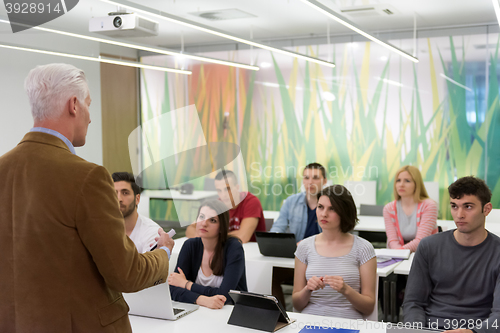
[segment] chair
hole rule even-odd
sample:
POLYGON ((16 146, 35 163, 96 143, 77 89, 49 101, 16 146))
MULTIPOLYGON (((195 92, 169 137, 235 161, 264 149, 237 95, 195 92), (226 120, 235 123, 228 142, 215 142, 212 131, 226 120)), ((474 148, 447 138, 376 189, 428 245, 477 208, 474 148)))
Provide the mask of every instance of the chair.
POLYGON ((216 191, 215 185, 214 183, 214 179, 212 178, 205 178, 204 181, 204 185, 203 190, 206 191, 216 191))
POLYGON ((429 196, 432 199, 437 203, 438 209, 439 207, 439 183, 437 182, 424 182, 424 185, 429 196))
POLYGON ((382 205, 374 205, 360 204, 360 215, 377 216, 383 216, 383 212, 384 206, 382 205))
POLYGON ((344 185, 350 192, 354 200, 356 207, 360 207, 361 204, 376 205, 376 187, 377 181, 345 181, 344 185))
POLYGON ((491 223, 500 223, 500 209, 492 209, 491 211, 486 218, 486 222, 491 223))
POLYGON ((266 231, 270 231, 271 228, 274 222, 274 219, 272 218, 265 218, 266 231))

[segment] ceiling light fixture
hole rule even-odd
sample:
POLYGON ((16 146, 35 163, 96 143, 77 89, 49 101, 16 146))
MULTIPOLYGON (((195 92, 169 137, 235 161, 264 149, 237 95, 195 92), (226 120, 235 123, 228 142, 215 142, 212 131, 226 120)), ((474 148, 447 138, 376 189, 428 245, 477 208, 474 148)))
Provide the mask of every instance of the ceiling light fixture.
POLYGON ((214 35, 259 48, 268 50, 275 53, 279 53, 316 63, 330 67, 336 67, 333 63, 316 58, 290 51, 269 46, 249 40, 231 35, 224 32, 202 24, 171 15, 162 11, 124 0, 117 1, 105 0, 99 0, 103 2, 129 9, 135 12, 139 12, 159 19, 165 20, 186 26, 190 28, 205 32, 214 35))
MULTIPOLYGON (((258 71, 260 67, 238 63, 205 57, 184 53, 176 52, 160 48, 156 48, 134 43, 126 43, 115 40, 95 37, 84 35, 68 32, 36 26, 31 28, 37 30, 83 39, 107 44, 129 48, 161 54, 172 56, 177 56, 199 61, 212 63, 258 71)), ((9 21, 0 19, 0 23, 5 23, 10 24, 9 21)))
POLYGON ((497 20, 500 26, 500 6, 498 0, 492 0, 494 9, 496 14, 497 20))
POLYGON ((416 63, 419 62, 418 58, 414 57, 400 49, 369 34, 358 27, 353 23, 334 11, 315 0, 300 0, 309 5, 314 9, 320 12, 341 24, 354 31, 358 33, 372 41, 377 43, 382 46, 387 48, 396 53, 416 63))
POLYGON ((181 70, 163 67, 148 65, 129 61, 119 60, 112 59, 103 57, 94 57, 71 54, 30 48, 16 46, 5 44, 0 44, 0 48, 4 48, 22 51, 26 51, 36 53, 58 56, 69 58, 98 62, 119 65, 147 69, 156 70, 166 72, 171 72, 181 74, 185 74, 189 75, 193 72, 189 71, 181 70))

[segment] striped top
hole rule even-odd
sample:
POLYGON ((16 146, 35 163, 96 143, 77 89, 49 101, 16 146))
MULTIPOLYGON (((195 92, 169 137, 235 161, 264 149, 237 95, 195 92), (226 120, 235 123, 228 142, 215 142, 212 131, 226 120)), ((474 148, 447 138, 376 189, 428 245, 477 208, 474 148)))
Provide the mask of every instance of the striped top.
POLYGON ((412 253, 416 251, 421 239, 430 235, 438 232, 437 223, 438 208, 436 203, 431 199, 426 199, 418 204, 416 215, 417 231, 415 238, 409 242, 405 244, 399 225, 397 209, 397 201, 391 202, 384 207, 383 213, 387 238, 387 242, 388 248, 395 249, 410 249, 412 253))
MULTIPOLYGON (((376 256, 373 246, 366 240, 355 235, 353 245, 350 252, 344 256, 336 257, 325 257, 318 254, 315 245, 316 235, 305 239, 299 244, 295 254, 298 259, 307 265, 306 272, 306 280, 308 280, 313 276, 341 276, 348 285, 358 292, 360 292, 360 278, 359 267, 376 256)), ((302 311, 303 313, 352 319, 363 319, 363 315, 355 309, 345 296, 333 289, 327 285, 324 289, 320 289, 312 292, 308 304, 302 311)))

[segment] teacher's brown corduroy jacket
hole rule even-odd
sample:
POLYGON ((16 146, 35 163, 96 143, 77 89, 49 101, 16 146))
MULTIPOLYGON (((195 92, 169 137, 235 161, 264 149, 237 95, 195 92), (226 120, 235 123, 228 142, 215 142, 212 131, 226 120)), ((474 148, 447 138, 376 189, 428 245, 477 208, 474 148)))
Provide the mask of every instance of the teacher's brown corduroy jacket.
POLYGON ((112 180, 105 168, 89 162, 71 153, 63 141, 53 135, 30 131, 16 148, 0 157, 0 332, 14 333, 19 332, 59 333, 64 332, 132 332, 127 313, 129 309, 120 292, 134 292, 164 281, 168 274, 168 256, 162 249, 139 255, 133 243, 125 234, 124 222, 119 207, 112 180))

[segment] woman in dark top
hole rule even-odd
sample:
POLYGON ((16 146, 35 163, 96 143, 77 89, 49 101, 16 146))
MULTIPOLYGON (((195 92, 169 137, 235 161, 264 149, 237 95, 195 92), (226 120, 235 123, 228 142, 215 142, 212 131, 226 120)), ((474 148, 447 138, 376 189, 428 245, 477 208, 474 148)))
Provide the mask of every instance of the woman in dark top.
POLYGON ((231 300, 228 294, 229 290, 236 290, 247 291, 244 252, 241 242, 237 238, 228 236, 229 214, 225 205, 218 200, 209 200, 202 203, 199 210, 196 226, 199 237, 186 240, 179 255, 176 270, 168 277, 172 299, 183 302, 194 303, 214 309, 222 308, 225 303, 231 304, 231 300))

